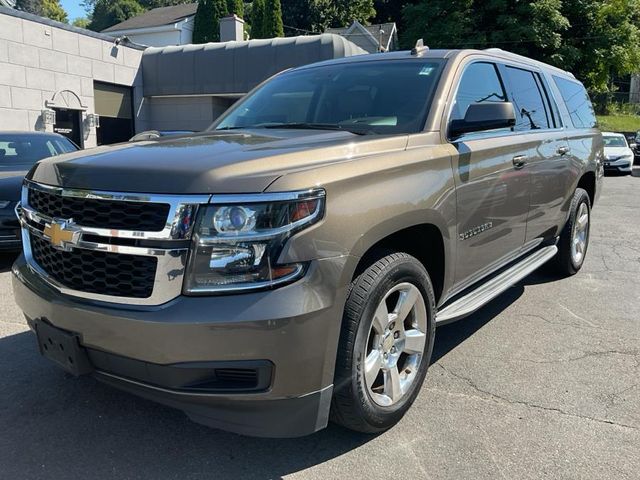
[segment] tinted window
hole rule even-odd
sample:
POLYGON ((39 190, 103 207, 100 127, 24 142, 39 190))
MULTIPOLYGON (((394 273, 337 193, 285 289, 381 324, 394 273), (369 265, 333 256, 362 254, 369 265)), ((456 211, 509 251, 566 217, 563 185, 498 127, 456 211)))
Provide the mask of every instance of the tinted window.
POLYGON ((66 138, 51 137, 42 135, 20 135, 0 135, 0 169, 7 168, 18 167, 22 168, 27 167, 44 158, 73 151, 77 148, 66 138))
POLYGON ((335 64, 294 71, 276 77, 235 106, 214 128, 219 129, 242 128, 274 128, 288 124, 321 124, 366 133, 413 133, 422 130, 433 89, 437 83, 442 62, 438 60, 383 61, 335 64))
POLYGON ((488 63, 473 63, 466 68, 460 82, 454 103, 450 120, 460 120, 464 119, 467 109, 472 103, 495 102, 502 102, 506 101, 503 87, 494 64, 488 63))
POLYGON ((596 126, 597 122, 591 102, 587 93, 583 86, 579 83, 554 76, 554 80, 567 107, 574 127, 579 128, 592 128, 596 126))
POLYGON ((521 131, 534 130, 548 128, 552 125, 547 105, 543 97, 540 85, 537 80, 534 73, 526 70, 512 67, 505 67, 510 93, 510 98, 514 105, 514 109, 516 113, 516 120, 515 131, 521 131))

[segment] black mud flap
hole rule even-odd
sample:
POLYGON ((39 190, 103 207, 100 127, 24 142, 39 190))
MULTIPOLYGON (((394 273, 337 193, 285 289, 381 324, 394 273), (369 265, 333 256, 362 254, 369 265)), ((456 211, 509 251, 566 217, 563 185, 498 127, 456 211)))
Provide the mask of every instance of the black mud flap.
POLYGON ((39 319, 35 321, 35 327, 40 353, 46 358, 54 362, 68 372, 76 376, 85 375, 91 373, 93 369, 86 352, 84 348, 80 346, 77 335, 57 328, 43 320, 39 319))

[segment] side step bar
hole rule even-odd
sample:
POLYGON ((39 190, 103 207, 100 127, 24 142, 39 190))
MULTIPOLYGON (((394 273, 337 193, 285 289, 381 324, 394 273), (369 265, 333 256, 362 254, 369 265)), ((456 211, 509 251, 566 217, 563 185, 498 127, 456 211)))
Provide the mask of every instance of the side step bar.
POLYGON ((463 318, 474 312, 504 292, 509 288, 533 272, 557 254, 558 249, 554 244, 536 251, 519 262, 485 283, 481 284, 478 288, 458 299, 438 312, 436 318, 436 325, 438 326, 458 320, 463 318))

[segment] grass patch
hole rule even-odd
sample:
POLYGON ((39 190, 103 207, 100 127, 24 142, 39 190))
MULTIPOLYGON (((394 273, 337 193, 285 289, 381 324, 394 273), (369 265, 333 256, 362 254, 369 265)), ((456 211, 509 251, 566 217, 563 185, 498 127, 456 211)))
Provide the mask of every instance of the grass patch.
POLYGON ((598 116, 599 127, 602 131, 625 132, 635 132, 640 130, 640 116, 636 115, 607 115, 605 116, 598 116))

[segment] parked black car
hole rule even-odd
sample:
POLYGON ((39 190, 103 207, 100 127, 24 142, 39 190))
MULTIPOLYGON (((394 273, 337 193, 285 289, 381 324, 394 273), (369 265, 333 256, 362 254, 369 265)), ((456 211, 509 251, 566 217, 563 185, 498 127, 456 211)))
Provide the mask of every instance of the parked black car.
POLYGON ((20 198, 21 185, 24 177, 34 164, 41 159, 78 150, 77 146, 64 136, 52 133, 28 132, 0 132, 0 251, 18 251, 21 247, 19 233, 19 224, 14 210, 20 198))

